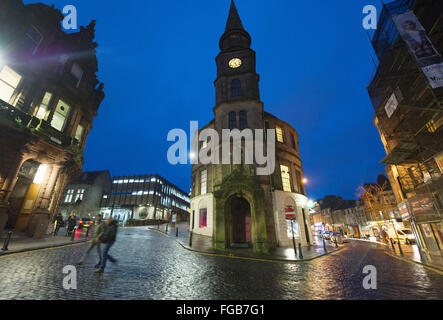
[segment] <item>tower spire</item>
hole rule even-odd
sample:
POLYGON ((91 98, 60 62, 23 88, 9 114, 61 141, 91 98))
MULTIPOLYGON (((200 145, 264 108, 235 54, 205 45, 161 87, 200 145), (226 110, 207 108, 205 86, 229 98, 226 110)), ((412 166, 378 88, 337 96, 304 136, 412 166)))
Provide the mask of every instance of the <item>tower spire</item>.
POLYGON ((229 15, 227 22, 225 31, 236 30, 244 30, 241 20, 234 2, 234 0, 231 0, 231 5, 229 15))
POLYGON ((244 28, 235 4, 234 0, 231 0, 231 4, 228 18, 225 31, 220 40, 220 49, 223 51, 234 50, 244 48, 249 48, 251 42, 251 38, 247 31, 244 28))

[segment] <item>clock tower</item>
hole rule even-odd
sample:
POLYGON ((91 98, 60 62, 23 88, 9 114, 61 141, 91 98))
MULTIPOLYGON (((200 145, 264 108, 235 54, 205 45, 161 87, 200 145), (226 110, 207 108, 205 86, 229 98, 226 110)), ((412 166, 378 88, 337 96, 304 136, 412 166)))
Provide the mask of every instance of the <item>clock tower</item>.
POLYGON ((221 51, 216 58, 217 68, 217 79, 215 80, 216 94, 216 106, 228 102, 250 100, 260 101, 259 90, 259 76, 256 72, 256 56, 254 51, 250 48, 251 42, 251 38, 248 32, 244 28, 233 0, 231 0, 231 5, 228 19, 225 31, 220 40, 219 45, 221 51))

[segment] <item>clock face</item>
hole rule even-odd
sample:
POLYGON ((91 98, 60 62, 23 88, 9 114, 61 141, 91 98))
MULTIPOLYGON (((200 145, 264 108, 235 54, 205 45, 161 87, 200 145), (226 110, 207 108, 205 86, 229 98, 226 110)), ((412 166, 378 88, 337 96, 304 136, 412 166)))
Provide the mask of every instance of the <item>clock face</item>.
POLYGON ((233 69, 239 68, 242 64, 242 60, 239 58, 234 58, 229 61, 229 67, 233 69))

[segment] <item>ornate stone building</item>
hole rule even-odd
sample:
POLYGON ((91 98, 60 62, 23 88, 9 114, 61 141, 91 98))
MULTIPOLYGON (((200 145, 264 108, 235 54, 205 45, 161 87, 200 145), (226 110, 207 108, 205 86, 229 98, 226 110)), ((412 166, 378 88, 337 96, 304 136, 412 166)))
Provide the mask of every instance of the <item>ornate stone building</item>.
MULTIPOLYGON (((256 175, 257 163, 247 164, 242 160, 240 164, 211 164, 205 165, 200 162, 193 165, 192 172, 191 211, 190 228, 195 233, 213 238, 215 249, 225 250, 234 247, 253 247, 256 252, 266 252, 272 247, 292 245, 292 230, 298 242, 304 245, 312 242, 311 232, 308 226, 308 211, 306 207, 307 200, 303 183, 303 171, 299 153, 298 134, 292 126, 265 111, 259 92, 259 76, 256 72, 256 54, 250 47, 252 38, 243 27, 235 5, 232 0, 225 32, 222 36, 219 43, 221 51, 216 58, 217 70, 217 77, 215 81, 216 95, 216 104, 213 110, 215 118, 199 132, 205 129, 214 129, 222 138, 222 130, 247 129, 275 129, 276 145, 275 171, 267 175, 256 175), (287 212, 295 212, 296 219, 294 224, 285 218, 287 212)), ((202 141, 200 146, 204 149, 208 141, 202 141)))
POLYGON ((85 28, 81 27, 79 32, 67 33, 62 30, 61 24, 64 17, 58 9, 42 4, 34 4, 24 5, 21 0, 1 0, 0 5, 0 213, 0 232, 5 225, 9 228, 21 231, 26 231, 29 236, 40 237, 46 233, 48 224, 54 213, 65 186, 70 180, 81 173, 85 143, 100 104, 104 98, 103 87, 97 80, 97 63, 94 38, 95 21, 85 28))
MULTIPOLYGON (((371 41, 379 61, 377 68, 368 86, 368 92, 374 108, 374 121, 387 155, 380 163, 387 164, 386 169, 403 223, 410 224, 420 248, 428 253, 440 256, 443 251, 443 86, 431 83, 429 79, 438 79, 438 76, 427 77, 424 71, 431 64, 441 64, 443 51, 443 22, 441 14, 443 10, 443 2, 430 0, 398 0, 384 4, 380 15, 378 27, 371 41), (412 40, 408 38, 408 34, 402 35, 407 29, 404 24, 399 28, 394 21, 400 17, 407 17, 417 29, 420 23, 422 43, 416 46, 412 40), (419 51, 425 49, 425 54, 419 51)), ((406 31, 413 33, 417 31, 406 31)))

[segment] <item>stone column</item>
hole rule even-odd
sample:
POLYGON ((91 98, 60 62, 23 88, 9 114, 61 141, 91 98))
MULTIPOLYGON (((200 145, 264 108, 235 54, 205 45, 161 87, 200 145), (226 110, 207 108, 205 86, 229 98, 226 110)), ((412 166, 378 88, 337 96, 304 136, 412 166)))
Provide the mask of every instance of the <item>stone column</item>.
POLYGON ((51 165, 46 173, 45 185, 41 188, 38 201, 39 201, 32 215, 26 231, 28 236, 31 236, 35 238, 42 238, 46 235, 51 218, 51 214, 48 209, 49 209, 50 201, 52 197, 55 184, 60 170, 60 166, 56 165, 51 165))
POLYGON ((7 203, 12 192, 18 177, 18 174, 20 169, 23 164, 29 158, 25 158, 25 153, 21 151, 18 156, 10 170, 9 174, 5 180, 2 187, 0 191, 0 203, 2 202, 7 203))

